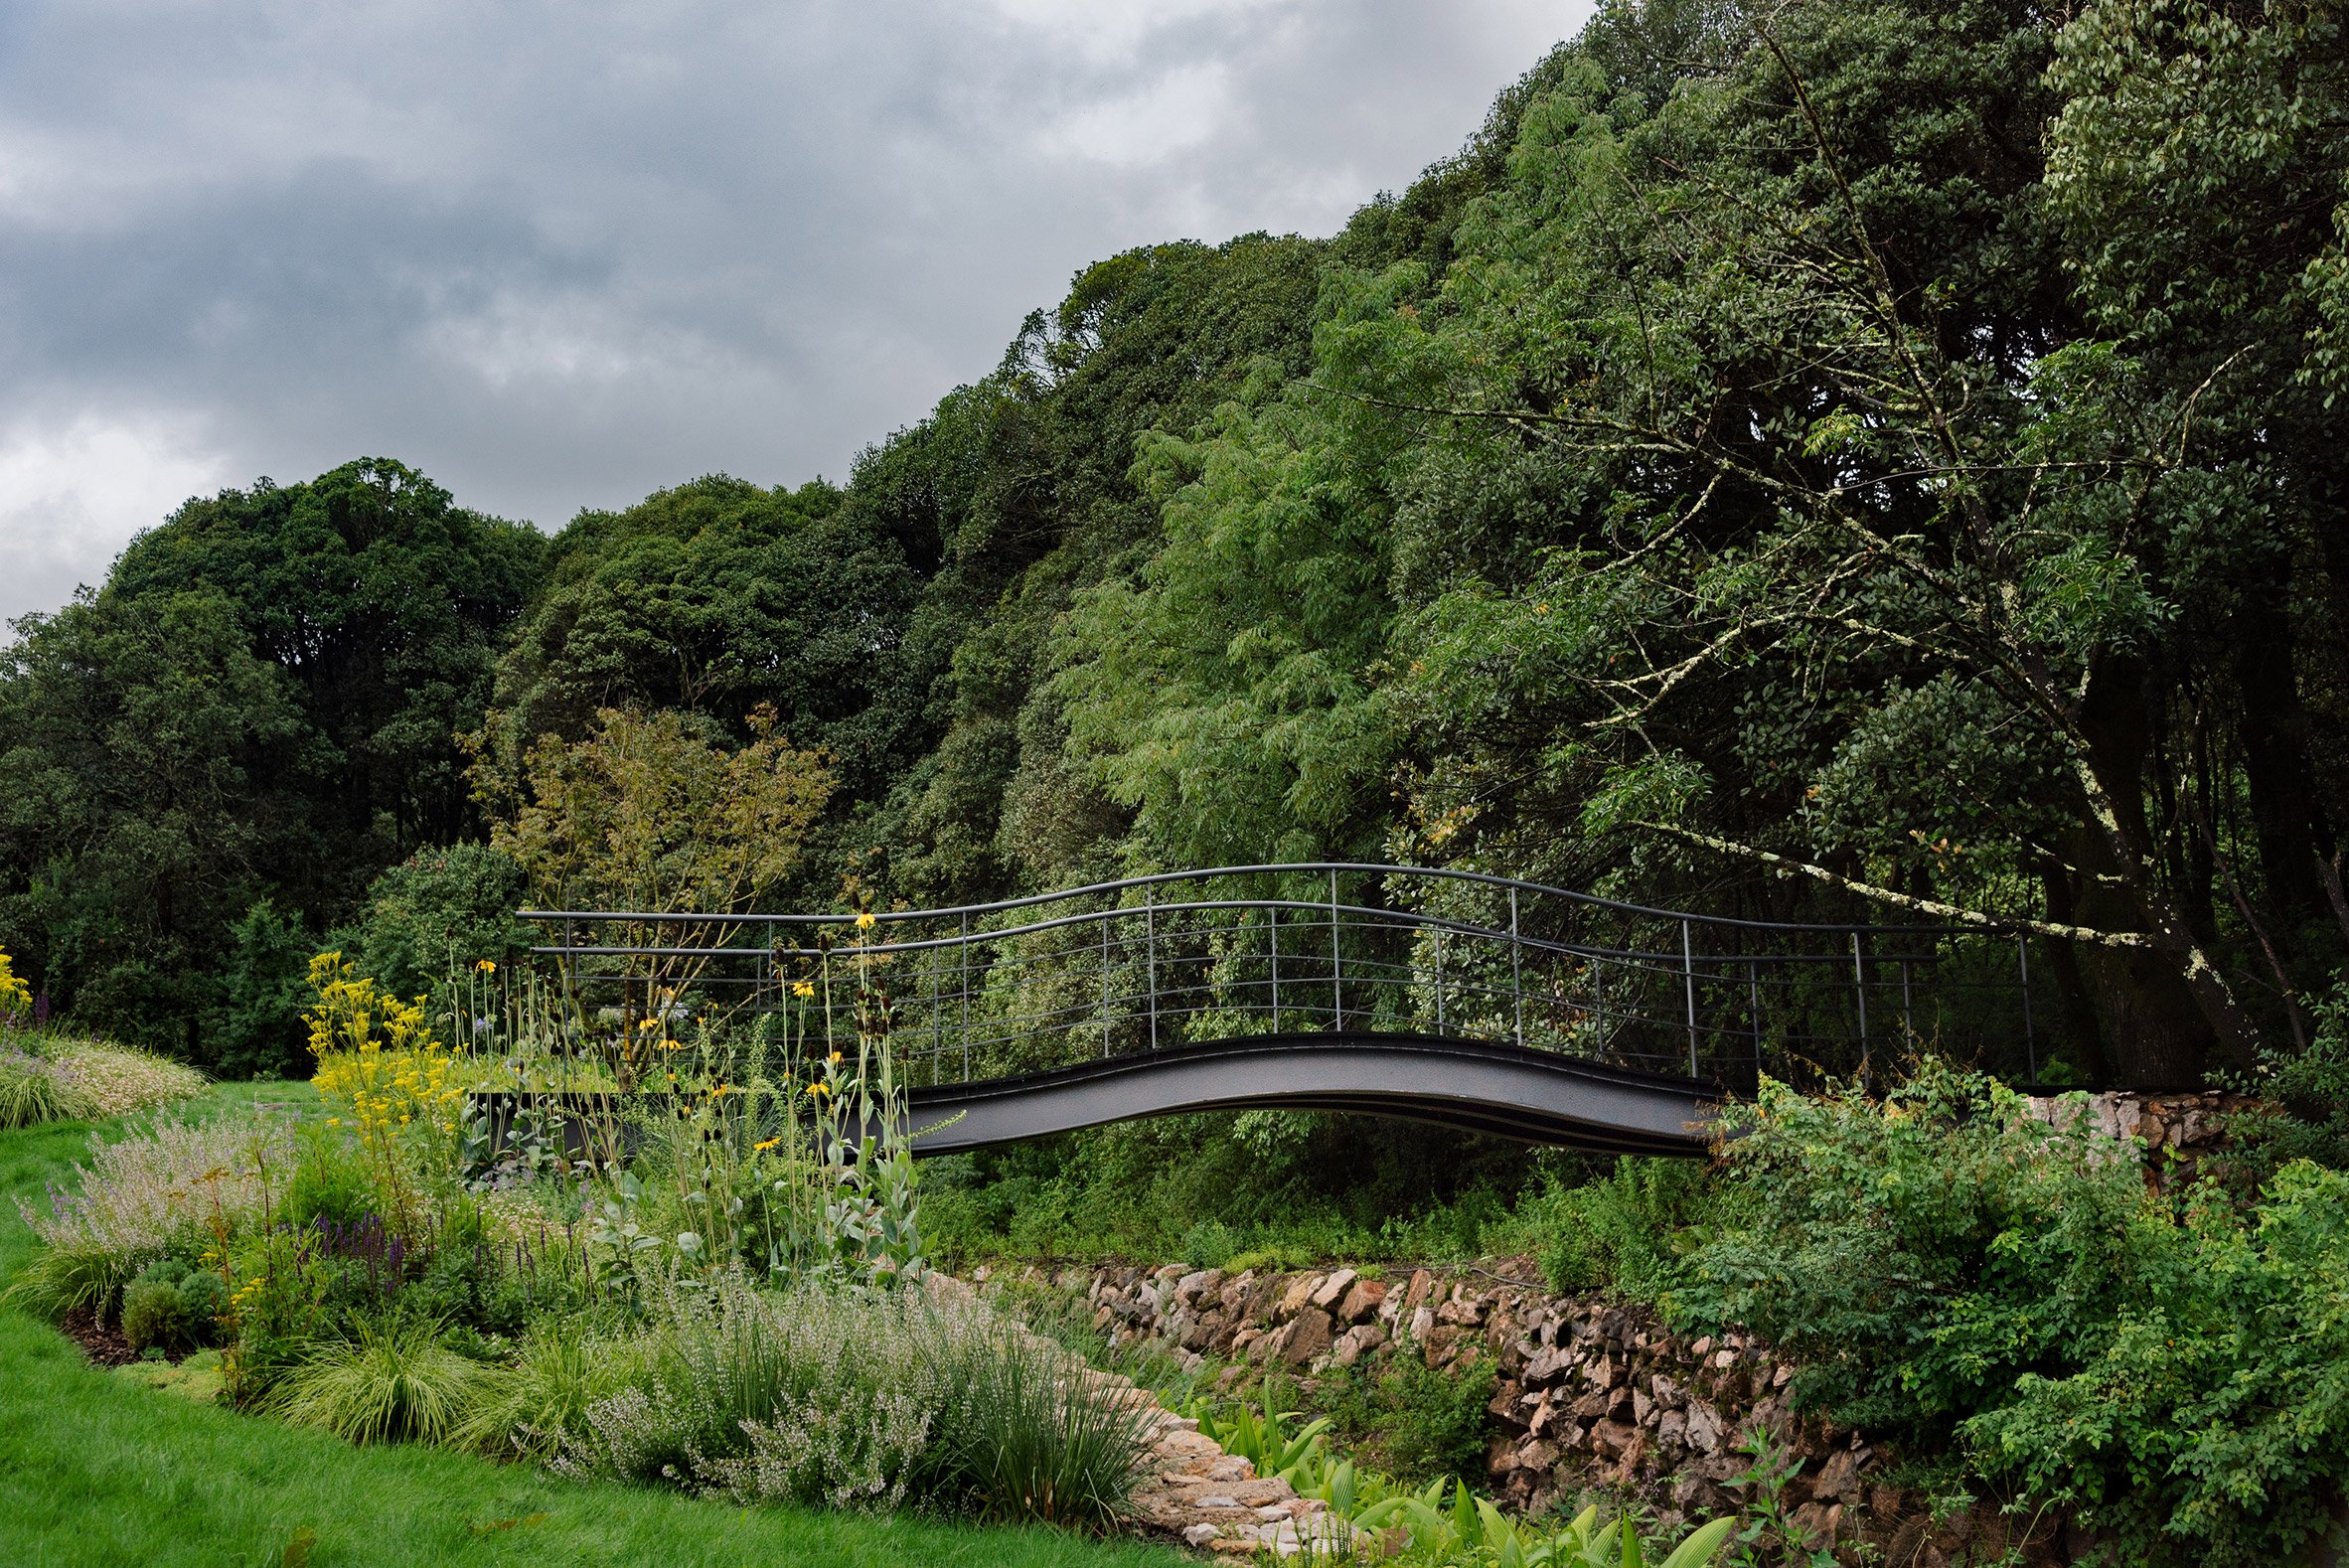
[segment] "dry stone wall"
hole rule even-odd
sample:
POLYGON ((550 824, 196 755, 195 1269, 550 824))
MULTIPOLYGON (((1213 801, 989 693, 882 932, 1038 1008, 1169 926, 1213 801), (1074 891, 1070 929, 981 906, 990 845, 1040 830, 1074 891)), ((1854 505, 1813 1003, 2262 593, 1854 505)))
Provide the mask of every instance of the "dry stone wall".
POLYGON ((1793 1368, 1752 1335, 1686 1336, 1668 1333, 1650 1310, 1620 1302, 1550 1293, 1526 1259, 1471 1270, 1414 1269, 1371 1278, 1349 1267, 1290 1274, 1129 1266, 1016 1272, 1086 1300, 1094 1327, 1120 1348, 1158 1338, 1197 1365, 1228 1359, 1220 1378, 1227 1388, 1275 1366, 1309 1380, 1348 1366, 1373 1374, 1405 1355, 1457 1370, 1488 1357, 1498 1376, 1488 1414, 1488 1486, 1505 1502, 1527 1510, 1598 1488, 1640 1493, 1675 1522, 1738 1510, 1752 1460, 1739 1447, 1759 1432, 1804 1464, 1782 1499, 1807 1537, 1849 1561, 1875 1560, 1917 1568, 1999 1561, 2017 1547, 2028 1564, 2069 1563, 2087 1544, 2047 1517, 2027 1541, 1994 1512, 1935 1519, 1923 1499, 1885 1482, 1886 1452, 1865 1436, 1796 1412, 1788 1392, 1793 1368))

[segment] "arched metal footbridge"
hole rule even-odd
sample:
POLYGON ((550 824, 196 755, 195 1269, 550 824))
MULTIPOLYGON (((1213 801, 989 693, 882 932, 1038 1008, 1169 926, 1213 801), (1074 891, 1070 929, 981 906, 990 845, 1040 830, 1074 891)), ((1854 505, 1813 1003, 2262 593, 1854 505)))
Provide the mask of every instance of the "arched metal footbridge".
POLYGON ((1373 1113, 1606 1153, 1698 1153, 1723 1100, 1752 1090, 1759 1072, 1848 1071, 1903 1043, 1958 1045, 1970 1036, 2033 1041, 2028 950, 1979 928, 1773 923, 1652 908, 1521 880, 1454 869, 1318 862, 1164 872, 995 903, 928 910, 764 914, 526 909, 551 939, 534 952, 557 964, 564 988, 621 1042, 646 1022, 714 1010, 755 1022, 790 1049, 819 1055, 884 1030, 909 1097, 917 1153, 964 1151, 1122 1120, 1202 1110, 1268 1107, 1373 1113))

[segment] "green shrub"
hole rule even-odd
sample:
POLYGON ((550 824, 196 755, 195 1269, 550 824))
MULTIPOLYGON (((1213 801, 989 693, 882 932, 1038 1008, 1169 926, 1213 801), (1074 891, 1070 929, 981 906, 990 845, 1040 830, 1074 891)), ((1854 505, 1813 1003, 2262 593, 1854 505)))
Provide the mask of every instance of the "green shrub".
POLYGON ((2253 1184, 2293 1159, 2305 1159, 2334 1170, 2349 1169, 2349 977, 2337 977, 2329 994, 2315 1006, 2316 1027, 2305 1050, 2266 1052, 2259 1071, 2237 1086, 2259 1095, 2268 1107, 2234 1118, 2229 1130, 2238 1148, 2233 1162, 2253 1184))
POLYGON ((173 1256, 148 1265, 124 1291, 120 1329, 132 1351, 142 1352, 152 1347, 171 1353, 182 1353, 217 1342, 220 1320, 227 1310, 229 1293, 223 1277, 173 1256))
POLYGON ((1323 1379, 1315 1398, 1316 1408, 1329 1417, 1335 1431, 1365 1446, 1398 1477, 1412 1484, 1482 1473, 1488 1439, 1488 1408, 1497 1384, 1497 1369, 1488 1358, 1480 1357, 1443 1369, 1432 1368, 1416 1355, 1399 1356, 1374 1376, 1362 1368, 1334 1369, 1323 1379))
POLYGON ((1554 1290, 1567 1291, 1612 1288, 1643 1299, 1653 1299, 1672 1279, 1679 1257, 1719 1202, 1704 1165, 1694 1161, 1624 1157, 1604 1176, 1573 1186, 1553 1186, 1528 1207, 1536 1257, 1554 1290))
POLYGON ((1202 1220, 1189 1228, 1184 1234, 1181 1245, 1182 1258, 1194 1268, 1214 1268, 1222 1265, 1241 1251, 1243 1239, 1239 1231, 1219 1220, 1202 1220))
POLYGON ((522 869, 508 856, 481 843, 465 843, 421 852, 374 878, 358 929, 348 941, 358 968, 400 998, 432 997, 428 1013, 436 1019, 450 1010, 453 1000, 448 989, 450 972, 484 960, 507 966, 538 938, 532 928, 514 917, 513 910, 524 901, 526 890, 522 869))
POLYGON ((302 1016, 312 997, 307 978, 309 959, 318 947, 298 917, 279 913, 272 901, 263 897, 229 927, 230 949, 221 973, 222 1003, 206 1017, 212 1063, 224 1078, 306 1077, 310 1059, 307 1029, 302 1016))
POLYGON ((1769 1084, 1727 1150, 1740 1221, 1693 1251, 1664 1305, 1684 1328, 1752 1327, 1798 1364, 1797 1396, 1847 1424, 1899 1439, 1911 1453, 1959 1452, 2000 1487, 2078 1502, 2087 1521, 2123 1544, 2121 1560, 2144 1565, 2283 1560, 2319 1526, 2349 1458, 2349 1176, 2291 1164, 2247 1214, 2213 1184, 2175 1201, 2148 1194, 2132 1150, 2093 1134, 2083 1105, 2060 1127, 2024 1116, 2018 1096, 1989 1080, 1931 1064, 1876 1103, 1853 1090, 1813 1100, 1769 1084))
POLYGON ((455 1433, 488 1373, 478 1364, 440 1345, 438 1324, 411 1321, 383 1328, 362 1323, 356 1341, 320 1347, 277 1382, 270 1404, 290 1424, 322 1428, 354 1443, 399 1440, 439 1441, 455 1433))
POLYGON ((384 1206, 369 1165, 354 1142, 329 1128, 313 1125, 304 1127, 296 1163, 276 1206, 279 1220, 294 1227, 307 1227, 322 1221, 345 1228, 357 1226, 384 1206))

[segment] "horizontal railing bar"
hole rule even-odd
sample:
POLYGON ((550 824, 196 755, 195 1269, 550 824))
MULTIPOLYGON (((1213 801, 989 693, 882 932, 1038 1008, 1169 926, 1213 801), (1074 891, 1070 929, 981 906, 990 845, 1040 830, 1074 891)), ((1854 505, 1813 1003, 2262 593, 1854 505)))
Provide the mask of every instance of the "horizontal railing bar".
MULTIPOLYGON (((1250 875, 1368 874, 1448 880, 1551 896, 1588 907, 1658 920, 1695 922, 1715 927, 1844 934, 1895 931, 1917 934, 2007 935, 2012 929, 2001 922, 1932 926, 1818 922, 1776 922, 1644 906, 1543 883, 1455 868, 1389 865, 1366 862, 1277 862, 1153 873, 1007 900, 922 910, 871 911, 876 922, 899 922, 923 918, 975 916, 1169 883, 1250 875)), ((538 920, 633 921, 660 923, 699 921, 723 924, 849 924, 858 917, 854 912, 783 914, 524 909, 518 916, 538 920)))

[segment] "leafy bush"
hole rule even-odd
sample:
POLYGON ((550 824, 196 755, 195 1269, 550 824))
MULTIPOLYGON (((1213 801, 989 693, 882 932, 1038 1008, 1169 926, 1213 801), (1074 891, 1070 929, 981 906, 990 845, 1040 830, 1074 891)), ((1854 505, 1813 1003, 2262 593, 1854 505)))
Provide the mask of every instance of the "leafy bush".
POLYGON ((1705 1167, 1693 1161, 1624 1157, 1604 1176, 1573 1186, 1554 1185, 1528 1207, 1536 1255, 1553 1289, 1564 1291, 1611 1288, 1650 1300, 1673 1277, 1679 1251, 1690 1241, 1690 1228, 1704 1223, 1718 1201, 1705 1167))
POLYGON ((2305 1159, 2335 1170, 2349 1169, 2349 976, 2337 977, 2329 994, 2315 1005, 2316 1027, 2304 1051, 2267 1051, 2258 1073, 2241 1085, 2269 1103, 2267 1108, 2236 1117, 2229 1130, 2239 1150, 2237 1160, 2256 1180, 2294 1159, 2305 1159))
POLYGON ((355 1443, 406 1439, 438 1441, 454 1434, 487 1374, 482 1366, 439 1343, 440 1326, 429 1322, 408 1322, 382 1328, 362 1324, 356 1342, 328 1344, 285 1375, 274 1391, 272 1406, 290 1424, 322 1428, 355 1443))
POLYGON ((1852 1090, 1813 1100, 1768 1084, 1727 1151, 1739 1223, 1694 1249, 1664 1304, 1685 1327, 1757 1329, 1798 1363, 1797 1395, 1846 1423, 1902 1439, 1913 1453, 1960 1450, 1985 1477, 2079 1503, 2089 1523, 2113 1534, 2130 1563, 2233 1563, 2284 1558, 2318 1526, 2349 1462, 2349 1315, 2339 1285, 2349 1274, 2349 1177, 2302 1163, 2286 1167, 2248 1215, 2213 1185, 2174 1201, 2148 1193, 2131 1151, 2094 1134, 2084 1113, 2052 1125, 2023 1115, 2018 1096, 1991 1081, 1932 1063, 1877 1103, 1852 1090))
POLYGON ((525 901, 526 883, 521 867, 507 855, 480 843, 462 843, 420 853, 378 875, 368 888, 368 903, 350 943, 357 968, 396 997, 431 996, 429 1011, 436 1019, 450 1011, 449 975, 483 961, 507 967, 538 937, 513 911, 525 901))
POLYGON ((120 1319, 121 1332, 133 1352, 155 1347, 168 1352, 183 1352, 216 1343, 221 1319, 229 1306, 229 1290, 220 1275, 177 1258, 166 1258, 148 1266, 125 1290, 120 1319))

